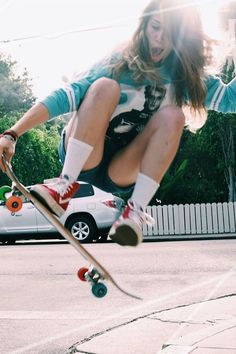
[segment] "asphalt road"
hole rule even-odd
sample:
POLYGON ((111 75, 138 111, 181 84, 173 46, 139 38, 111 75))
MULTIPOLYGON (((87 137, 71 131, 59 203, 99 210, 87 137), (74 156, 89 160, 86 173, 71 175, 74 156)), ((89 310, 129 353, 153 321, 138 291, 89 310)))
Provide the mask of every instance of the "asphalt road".
MULTIPOLYGON (((87 264, 70 245, 63 243, 46 243, 18 244, 14 246, 0 246, 0 354, 64 354, 73 344, 86 342, 94 336, 103 334, 119 326, 123 326, 148 314, 155 314, 164 310, 220 296, 225 296, 236 292, 236 278, 235 271, 236 261, 236 240, 214 240, 204 241, 157 242, 146 242, 137 248, 123 248, 112 243, 102 244, 91 244, 86 246, 92 254, 98 258, 110 271, 116 280, 126 289, 142 297, 143 301, 128 298, 107 283, 108 293, 105 298, 97 299, 91 293, 89 284, 79 281, 76 276, 77 269, 87 264)), ((143 336, 153 345, 153 352, 158 351, 168 333, 159 333, 155 341, 147 329, 143 336)), ((126 350, 121 351, 125 354, 132 354, 132 347, 126 350)), ((145 343, 142 354, 148 354, 145 350, 145 343)), ((134 339, 135 333, 130 333, 134 339)), ((99 353, 103 353, 101 347, 99 353)))

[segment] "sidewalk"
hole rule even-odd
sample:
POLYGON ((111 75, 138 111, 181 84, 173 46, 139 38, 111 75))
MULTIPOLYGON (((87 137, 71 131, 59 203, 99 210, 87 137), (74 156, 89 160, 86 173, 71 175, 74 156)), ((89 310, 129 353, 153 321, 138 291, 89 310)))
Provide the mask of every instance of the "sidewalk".
POLYGON ((122 325, 111 327, 104 331, 93 335, 89 338, 83 339, 71 347, 65 354, 79 353, 94 354, 200 354, 236 354, 236 294, 232 294, 227 296, 191 305, 187 305, 164 311, 159 311, 155 313, 128 321, 122 325))

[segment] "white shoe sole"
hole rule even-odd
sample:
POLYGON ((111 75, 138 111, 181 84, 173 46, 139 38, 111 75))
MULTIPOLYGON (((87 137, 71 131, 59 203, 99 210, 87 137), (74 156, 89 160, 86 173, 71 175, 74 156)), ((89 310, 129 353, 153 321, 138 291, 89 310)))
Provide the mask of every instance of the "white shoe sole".
POLYGON ((36 186, 33 186, 30 192, 46 207, 48 208, 50 212, 51 212, 57 216, 60 217, 64 214, 65 210, 61 207, 60 206, 47 191, 43 186, 39 185, 34 185, 36 186))

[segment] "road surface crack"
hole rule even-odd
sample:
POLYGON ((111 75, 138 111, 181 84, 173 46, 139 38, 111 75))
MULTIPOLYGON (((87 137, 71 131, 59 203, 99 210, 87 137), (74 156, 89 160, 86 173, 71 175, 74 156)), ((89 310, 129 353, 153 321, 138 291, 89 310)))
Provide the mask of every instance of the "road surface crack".
MULTIPOLYGON (((98 337, 108 333, 122 327, 129 325, 133 323, 141 320, 145 318, 154 320, 154 319, 150 317, 158 314, 162 314, 170 311, 187 307, 194 305, 195 305, 225 298, 230 297, 236 296, 236 293, 232 293, 230 294, 222 295, 220 296, 201 301, 189 303, 190 304, 184 304, 152 312, 144 315, 139 316, 133 319, 111 327, 99 332, 97 332, 89 336, 82 339, 76 343, 65 352, 64 354, 70 354, 79 353, 90 354, 94 354, 96 353, 92 353, 82 352, 77 349, 79 346, 92 340, 98 337)), ((162 322, 177 323, 181 324, 185 323, 190 324, 200 324, 186 321, 175 321, 163 320, 160 318, 155 318, 155 320, 158 320, 162 322)))
MULTIPOLYGON (((182 321, 174 320, 163 320, 165 319, 155 317, 155 318, 147 316, 150 320, 158 321, 164 323, 181 324, 198 325, 205 324, 210 321, 202 322, 187 321, 181 320, 182 321)), ((211 323, 212 324, 214 324, 212 320, 211 323)))

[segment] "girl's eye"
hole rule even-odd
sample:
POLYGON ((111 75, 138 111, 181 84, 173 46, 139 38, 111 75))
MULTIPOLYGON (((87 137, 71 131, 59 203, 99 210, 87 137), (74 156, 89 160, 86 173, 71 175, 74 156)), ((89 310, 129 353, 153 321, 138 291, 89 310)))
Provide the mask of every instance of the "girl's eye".
POLYGON ((152 25, 153 30, 156 31, 160 31, 161 30, 161 26, 159 25, 152 25))

